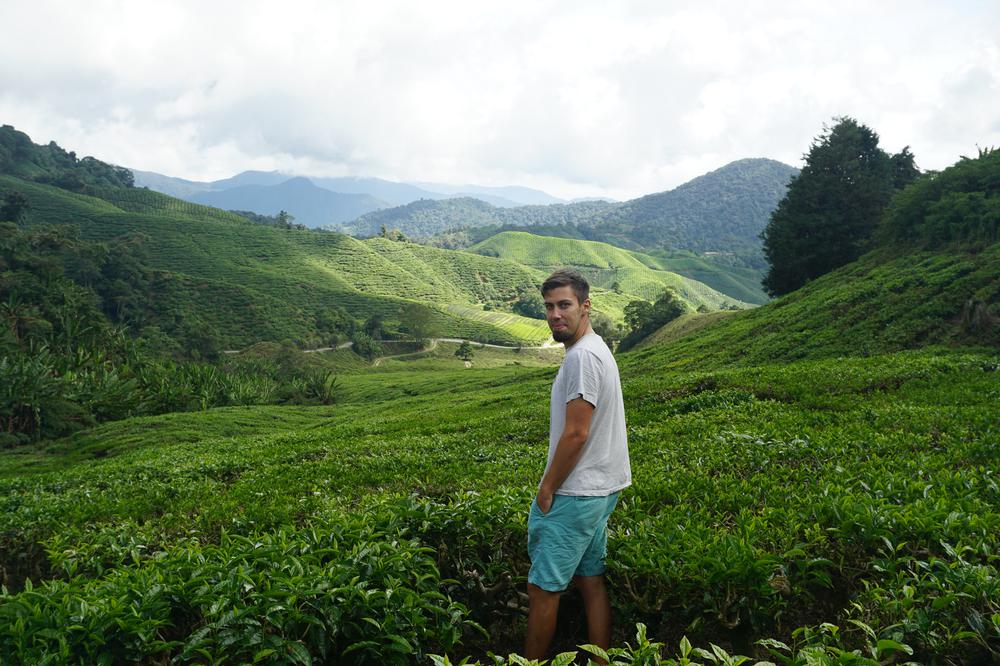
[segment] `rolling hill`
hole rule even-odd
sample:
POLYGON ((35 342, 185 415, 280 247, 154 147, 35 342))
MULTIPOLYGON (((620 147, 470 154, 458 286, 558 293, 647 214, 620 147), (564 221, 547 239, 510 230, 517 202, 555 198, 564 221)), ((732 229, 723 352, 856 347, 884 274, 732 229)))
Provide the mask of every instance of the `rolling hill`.
MULTIPOLYGON (((704 283, 686 277, 673 270, 672 260, 627 251, 605 243, 538 236, 522 232, 503 232, 473 246, 469 251, 488 256, 495 256, 531 266, 546 274, 560 267, 572 265, 584 273, 593 286, 633 295, 652 302, 669 286, 696 308, 702 305, 711 310, 744 306, 741 302, 709 287, 704 283)), ((717 281, 735 280, 720 269, 716 273, 717 281)), ((682 270, 689 269, 689 262, 677 261, 682 270)))
POLYGON ((326 307, 342 308, 360 320, 375 313, 389 321, 397 321, 401 307, 418 301, 431 310, 436 327, 451 336, 510 343, 519 342, 518 337, 490 323, 457 317, 444 306, 453 302, 475 307, 491 301, 514 297, 517 291, 537 283, 536 272, 508 261, 375 239, 366 242, 335 233, 283 230, 255 224, 233 214, 142 189, 105 189, 100 197, 83 195, 7 176, 0 176, 0 192, 21 191, 31 204, 23 224, 69 224, 75 226, 83 239, 107 240, 127 234, 141 234, 147 244, 150 264, 166 279, 184 286, 171 291, 175 313, 196 316, 215 331, 226 348, 242 347, 262 339, 315 339, 315 323, 326 307))

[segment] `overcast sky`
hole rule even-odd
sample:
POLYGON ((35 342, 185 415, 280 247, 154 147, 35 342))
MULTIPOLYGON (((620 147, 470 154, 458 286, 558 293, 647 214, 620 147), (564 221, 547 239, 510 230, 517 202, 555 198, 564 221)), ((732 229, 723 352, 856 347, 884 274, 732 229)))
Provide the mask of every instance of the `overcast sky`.
POLYGON ((0 122, 27 132, 38 144, 52 140, 72 151, 129 167, 197 180, 221 179, 250 168, 303 174, 376 176, 390 179, 533 186, 563 197, 604 195, 622 199, 668 189, 741 157, 768 157, 798 166, 811 141, 834 116, 849 115, 875 129, 890 153, 910 144, 920 167, 941 169, 982 146, 1000 146, 1000 1, 888 1, 600 2, 429 2, 167 2, 57 2, 5 0, 0 5, 0 122))

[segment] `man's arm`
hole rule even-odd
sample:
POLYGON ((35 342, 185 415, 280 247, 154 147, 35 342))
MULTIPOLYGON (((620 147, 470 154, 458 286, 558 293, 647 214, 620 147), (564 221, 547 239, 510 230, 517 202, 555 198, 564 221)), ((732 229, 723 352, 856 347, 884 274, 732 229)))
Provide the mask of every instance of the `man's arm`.
POLYGON ((537 499, 538 508, 546 514, 551 507, 553 494, 559 488, 578 462, 583 447, 587 440, 594 406, 579 396, 567 403, 565 426, 558 442, 553 459, 542 480, 537 499))

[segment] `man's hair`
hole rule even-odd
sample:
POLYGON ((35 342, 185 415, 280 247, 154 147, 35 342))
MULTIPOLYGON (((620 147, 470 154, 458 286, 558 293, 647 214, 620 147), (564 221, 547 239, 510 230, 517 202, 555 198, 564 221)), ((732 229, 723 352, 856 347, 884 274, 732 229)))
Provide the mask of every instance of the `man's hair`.
POLYGON ((555 289, 566 286, 570 286, 581 305, 589 296, 589 284, 582 274, 575 270, 570 268, 563 268, 552 273, 543 283, 541 287, 541 292, 543 297, 549 292, 555 289))

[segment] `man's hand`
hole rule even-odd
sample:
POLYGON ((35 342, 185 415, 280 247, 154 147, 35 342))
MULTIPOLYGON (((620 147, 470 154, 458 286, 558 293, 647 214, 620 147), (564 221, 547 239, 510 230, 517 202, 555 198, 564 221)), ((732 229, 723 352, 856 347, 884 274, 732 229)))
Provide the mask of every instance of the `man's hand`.
POLYGON ((536 503, 539 509, 543 514, 547 514, 551 508, 553 501, 553 492, 540 489, 536 499, 536 503))
POLYGON ((554 492, 559 489, 576 464, 588 437, 594 406, 579 396, 567 403, 565 427, 556 448, 554 456, 541 482, 537 498, 537 505, 543 514, 547 514, 552 505, 554 492))

